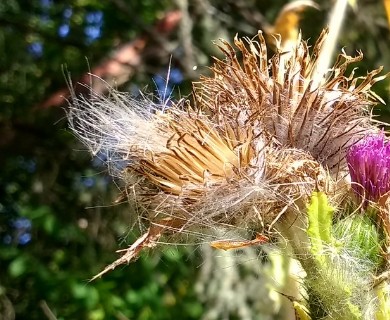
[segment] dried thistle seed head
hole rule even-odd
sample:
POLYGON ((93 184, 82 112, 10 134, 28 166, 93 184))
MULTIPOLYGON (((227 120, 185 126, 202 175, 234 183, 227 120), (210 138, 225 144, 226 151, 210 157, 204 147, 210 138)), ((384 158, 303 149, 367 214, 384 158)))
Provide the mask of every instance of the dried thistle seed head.
POLYGON ((347 148, 367 134, 376 130, 371 124, 368 107, 375 103, 375 96, 371 91, 371 86, 380 79, 377 75, 382 69, 373 70, 364 78, 354 78, 353 72, 349 76, 345 74, 348 66, 362 58, 361 53, 356 57, 350 57, 344 53, 340 55, 326 79, 320 85, 313 82, 313 71, 326 33, 323 32, 313 49, 311 57, 307 44, 302 41, 298 43, 296 49, 291 53, 279 52, 274 55, 268 65, 266 45, 261 32, 257 40, 243 39, 235 39, 235 46, 239 49, 240 59, 233 46, 224 41, 220 48, 226 56, 226 60, 217 60, 212 68, 214 76, 209 78, 203 77, 195 86, 195 99, 201 108, 211 110, 215 123, 227 123, 234 127, 236 121, 240 126, 261 134, 271 140, 284 147, 301 149, 309 153, 318 161, 333 172, 346 169, 345 156, 347 148))
POLYGON ((313 72, 325 33, 323 33, 315 46, 311 57, 307 44, 301 40, 291 54, 279 52, 268 63, 265 42, 260 33, 257 40, 234 39, 239 53, 225 41, 220 48, 226 55, 226 60, 217 60, 212 68, 215 77, 204 77, 194 85, 195 108, 183 103, 173 104, 167 109, 146 99, 137 101, 111 89, 109 97, 100 97, 92 92, 89 98, 73 96, 73 102, 69 114, 71 128, 94 154, 106 154, 108 164, 124 181, 129 194, 134 197, 141 208, 140 213, 150 224, 150 229, 130 251, 123 261, 132 257, 143 247, 152 246, 165 229, 181 232, 192 228, 239 227, 261 228, 261 221, 273 225, 283 212, 295 211, 283 209, 289 206, 294 207, 296 199, 303 204, 314 189, 325 188, 333 179, 328 175, 346 169, 345 154, 348 147, 376 128, 371 123, 368 108, 375 100, 370 88, 380 70, 376 70, 359 80, 345 74, 348 64, 360 59, 361 55, 355 58, 342 54, 326 79, 318 84, 313 81, 313 72))

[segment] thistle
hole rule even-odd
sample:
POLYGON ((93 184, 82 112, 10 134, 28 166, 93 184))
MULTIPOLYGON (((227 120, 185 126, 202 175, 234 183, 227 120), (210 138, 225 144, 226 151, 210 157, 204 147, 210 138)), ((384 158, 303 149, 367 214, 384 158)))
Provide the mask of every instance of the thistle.
POLYGON ((380 131, 380 133, 366 137, 361 141, 352 146, 347 154, 347 158, 348 166, 352 182, 352 187, 357 195, 361 197, 367 206, 369 200, 370 201, 375 203, 390 190, 390 144, 385 139, 384 133, 380 131))
MULTIPOLYGON (((94 278, 98 277, 119 265, 135 259, 143 248, 155 246, 163 234, 204 233, 204 229, 241 229, 270 234, 275 230, 287 239, 306 272, 317 298, 323 300, 325 313, 333 315, 332 302, 316 291, 320 285, 314 281, 329 280, 330 276, 317 276, 329 265, 328 260, 319 261, 312 256, 324 253, 316 247, 313 252, 313 238, 308 231, 307 208, 314 192, 324 192, 333 206, 341 206, 340 187, 347 183, 344 178, 347 174, 352 153, 358 141, 379 131, 371 121, 370 108, 378 101, 370 86, 384 77, 378 77, 381 68, 368 73, 366 77, 355 78, 353 73, 346 74, 347 67, 362 58, 361 54, 355 57, 341 53, 330 73, 318 81, 313 81, 316 62, 326 35, 324 30, 310 53, 307 43, 299 40, 294 50, 288 53, 278 52, 268 61, 266 43, 261 33, 254 39, 234 39, 234 46, 223 40, 219 46, 226 58, 222 60, 216 59, 212 68, 213 76, 200 78, 194 85, 193 101, 172 102, 169 109, 146 98, 140 102, 111 88, 109 97, 103 97, 92 92, 90 97, 73 95, 69 114, 70 128, 88 147, 93 154, 104 154, 111 172, 124 181, 123 196, 133 198, 142 221, 146 221, 147 231, 117 260, 94 278)), ((325 247, 334 245, 329 235, 323 238, 321 232, 317 232, 315 243, 328 241, 325 247)), ((347 289, 343 287, 339 291, 341 299, 347 289)), ((342 281, 351 281, 350 273, 342 281)), ((379 195, 385 189, 378 188, 379 195)), ((353 294, 345 299, 355 298, 353 294)))

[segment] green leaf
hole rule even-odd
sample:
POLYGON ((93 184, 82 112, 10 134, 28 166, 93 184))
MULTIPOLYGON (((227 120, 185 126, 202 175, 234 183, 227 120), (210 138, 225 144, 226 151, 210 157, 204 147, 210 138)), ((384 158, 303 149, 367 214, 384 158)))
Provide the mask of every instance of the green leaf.
POLYGON ((28 268, 28 260, 26 256, 23 255, 13 260, 9 266, 9 273, 11 276, 12 277, 16 278, 21 276, 26 273, 26 272, 28 268))

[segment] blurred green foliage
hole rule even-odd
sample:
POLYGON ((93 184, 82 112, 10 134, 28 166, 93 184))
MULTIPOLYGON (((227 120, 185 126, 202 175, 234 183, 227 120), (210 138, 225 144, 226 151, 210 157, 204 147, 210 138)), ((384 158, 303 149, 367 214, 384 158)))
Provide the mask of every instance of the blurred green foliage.
MULTIPOLYGON (((88 64, 94 66, 109 56, 114 47, 133 40, 143 34, 151 35, 152 25, 168 11, 175 8, 179 1, 121 1, 74 0, 62 1, 43 0, 23 1, 0 1, 0 165, 0 319, 16 319, 200 319, 204 308, 196 295, 194 285, 200 263, 198 256, 188 249, 167 248, 160 253, 144 254, 137 262, 109 273, 104 279, 89 283, 91 277, 117 258, 115 251, 119 245, 124 248, 137 237, 130 230, 136 215, 128 204, 110 206, 119 190, 98 161, 92 162, 89 156, 66 129, 65 111, 60 107, 42 108, 42 102, 52 93, 65 86, 62 66, 66 64, 73 78, 77 79, 89 69, 88 64)), ((216 53, 210 41, 222 36, 232 38, 237 32, 241 35, 253 35, 261 25, 262 19, 272 21, 285 1, 215 1, 212 5, 206 1, 196 1, 189 3, 187 8, 193 21, 192 44, 195 49, 195 63, 209 65, 209 55, 216 53)), ((388 28, 379 4, 363 0, 358 12, 351 12, 349 18, 357 26, 361 21, 363 28, 347 27, 340 41, 340 47, 346 45, 349 53, 361 48, 367 55, 361 66, 362 72, 383 64, 389 70, 390 53, 388 28)), ((182 39, 176 32, 156 38, 168 43, 167 55, 160 56, 144 56, 142 64, 137 68, 131 85, 124 87, 129 90, 135 85, 140 88, 149 83, 152 76, 165 71, 172 53, 172 65, 179 68, 184 53, 182 39)), ((311 11, 305 14, 302 27, 305 38, 316 38, 325 21, 330 2, 322 0, 322 11, 311 11)), ((377 85, 380 95, 388 102, 387 81, 377 85)), ((150 45, 155 54, 161 52, 153 36, 150 45)), ((185 84, 194 77, 182 69, 185 84)))
MULTIPOLYGON (((76 150, 81 148, 66 128, 65 114, 60 107, 43 110, 38 106, 49 94, 65 85, 62 65, 67 64, 76 78, 88 70, 87 57, 90 64, 97 64, 116 44, 126 42, 138 35, 169 7, 166 2, 143 1, 129 4, 129 11, 137 12, 137 18, 133 19, 110 2, 103 4, 99 1, 66 1, 59 3, 44 0, 27 2, 9 1, 0 3, 0 46, 2 50, 0 57, 0 130, 2 134, 0 164, 0 319, 53 319, 50 315, 59 319, 164 319, 179 318, 183 315, 190 319, 198 319, 202 311, 201 305, 197 302, 191 281, 195 276, 196 269, 185 267, 192 264, 195 257, 187 252, 173 248, 151 257, 141 257, 138 262, 109 275, 103 281, 87 282, 91 277, 116 258, 115 251, 121 238, 128 234, 132 219, 129 204, 109 208, 118 191, 107 174, 98 174, 104 167, 92 166, 89 154, 76 150), (104 12, 104 22, 99 40, 91 41, 85 31, 88 23, 86 17, 92 12, 104 12), (58 30, 65 21, 69 26, 69 35, 61 37, 58 30), (71 17, 64 19, 64 12, 71 9, 71 17)), ((135 235, 129 235, 122 241, 124 246, 134 240, 135 235)))

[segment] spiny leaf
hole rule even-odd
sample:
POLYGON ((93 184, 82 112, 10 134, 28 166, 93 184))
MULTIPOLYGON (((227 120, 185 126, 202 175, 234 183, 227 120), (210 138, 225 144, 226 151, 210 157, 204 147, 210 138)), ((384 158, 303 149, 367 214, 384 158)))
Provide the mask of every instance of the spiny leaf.
POLYGON ((314 255, 319 261, 323 262, 322 254, 324 251, 323 244, 332 244, 331 228, 332 224, 332 220, 334 209, 329 205, 327 197, 325 193, 321 192, 313 192, 310 204, 307 209, 308 213, 308 223, 309 223, 307 232, 309 237, 311 241, 311 250, 314 255))
POLYGON ((390 293, 388 288, 389 286, 387 282, 385 281, 380 284, 377 289, 378 305, 378 309, 376 313, 376 319, 379 320, 383 320, 390 319, 390 293))

